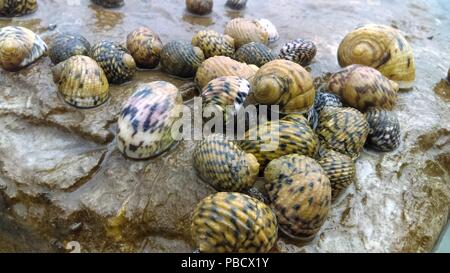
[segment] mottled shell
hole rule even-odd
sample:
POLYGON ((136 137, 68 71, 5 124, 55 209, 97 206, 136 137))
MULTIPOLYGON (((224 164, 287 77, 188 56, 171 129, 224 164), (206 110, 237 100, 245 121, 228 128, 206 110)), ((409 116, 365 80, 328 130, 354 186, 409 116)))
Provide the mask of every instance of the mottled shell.
POLYGON ((332 93, 324 92, 317 92, 317 95, 316 95, 314 107, 317 112, 320 113, 323 109, 324 108, 328 106, 335 107, 343 107, 343 105, 342 101, 340 97, 332 93))
POLYGON ((116 8, 120 7, 124 5, 124 0, 92 0, 92 2, 98 5, 102 6, 106 8, 116 8))
POLYGON ((286 60, 275 60, 266 64, 260 68, 253 79, 253 97, 257 103, 268 105, 279 105, 281 113, 302 113, 306 112, 314 106, 315 90, 313 83, 313 79, 309 72, 299 65, 293 62, 286 60))
POLYGON ((212 113, 221 112, 224 116, 226 118, 225 114, 236 114, 243 105, 250 91, 250 83, 246 80, 242 78, 234 76, 225 76, 214 79, 202 90, 203 118, 209 119, 207 113, 212 113))
POLYGON ((292 61, 297 63, 303 66, 307 65, 313 60, 316 55, 317 50, 315 45, 313 42, 300 39, 295 40, 287 43, 282 47, 280 51, 279 58, 292 61))
POLYGON ((228 35, 224 35, 212 30, 202 30, 195 35, 192 40, 192 45, 199 48, 203 50, 205 57, 208 58, 215 56, 226 56, 231 57, 235 51, 234 39, 228 35))
POLYGON ((250 20, 242 18, 235 18, 228 22, 225 28, 224 33, 234 38, 236 49, 246 44, 253 42, 258 42, 267 45, 269 44, 269 33, 266 28, 255 20, 250 20))
POLYGON ((288 117, 283 120, 268 122, 252 128, 246 132, 244 140, 239 141, 239 145, 243 148, 243 150, 254 155, 257 159, 262 169, 271 161, 285 155, 292 154, 299 154, 313 157, 316 155, 318 147, 318 140, 314 132, 308 124, 307 120, 299 115, 295 115, 295 117, 288 117))
POLYGON ((271 204, 275 211, 277 217, 280 230, 292 238, 303 240, 310 240, 316 235, 325 221, 330 209, 331 199, 331 191, 330 182, 324 171, 318 163, 311 158, 301 155, 291 154, 272 161, 267 167, 264 173, 264 176, 267 182, 266 187, 271 204))
POLYGON ((395 82, 391 81, 385 77, 378 71, 370 67, 358 65, 350 65, 331 76, 328 85, 328 89, 341 97, 344 103, 365 112, 369 107, 377 107, 387 109, 391 109, 396 105, 398 86, 395 82))
POLYGON ((260 67, 267 63, 276 59, 276 57, 271 51, 268 47, 260 43, 252 42, 241 47, 234 53, 233 58, 238 61, 243 63, 252 64, 260 67))
POLYGON ((192 220, 191 231, 194 243, 201 253, 262 253, 269 252, 275 244, 277 237, 278 229, 276 217, 272 209, 260 201, 244 194, 236 193, 220 192, 207 197, 200 202, 193 213, 192 220))
POLYGON ((260 19, 256 20, 256 23, 260 25, 267 31, 268 35, 268 41, 269 43, 273 43, 279 40, 280 38, 279 34, 275 26, 270 20, 266 19, 262 18, 264 19, 260 19))
POLYGON ((354 161, 348 156, 337 152, 332 150, 325 150, 318 161, 321 166, 325 172, 330 181, 331 185, 331 192, 332 200, 334 200, 351 184, 355 181, 356 177, 356 169, 354 161))
POLYGON ((237 76, 248 80, 253 77, 258 69, 257 67, 238 62, 228 57, 222 56, 216 56, 206 60, 201 64, 196 73, 195 82, 200 89, 202 89, 212 80, 219 77, 226 76, 237 76))
POLYGON ((367 121, 362 113, 355 109, 351 108, 325 107, 320 114, 319 123, 316 131, 321 143, 325 147, 339 152, 348 155, 354 160, 358 158, 367 138, 369 130, 367 121))
POLYGON ((205 59, 204 53, 201 49, 197 47, 193 47, 189 42, 183 41, 171 41, 164 46, 161 53, 161 65, 162 69, 168 73, 176 76, 185 78, 189 78, 194 76, 198 68, 202 63, 205 59))
POLYGON ((66 102, 78 108, 90 108, 98 106, 105 102, 109 96, 109 85, 106 77, 103 71, 95 61, 89 57, 80 55, 76 55, 60 63, 53 68, 53 78, 55 83, 58 84, 58 89, 59 93, 66 102))
POLYGON ((195 149, 193 158, 194 162, 194 166, 198 172, 199 176, 206 182, 219 191, 228 191, 237 192, 247 190, 254 185, 259 172, 259 164, 254 156, 245 152, 230 140, 226 140, 223 135, 213 134, 198 143, 195 149))
POLYGON ((186 7, 189 12, 200 15, 205 15, 211 13, 213 8, 213 0, 186 0, 186 7))
POLYGON ((398 119, 395 113, 387 111, 383 109, 371 108, 365 114, 369 127, 369 134, 367 140, 367 145, 370 147, 380 151, 387 152, 395 150, 400 144, 400 124, 398 119))
POLYGON ((245 8, 248 0, 227 0, 226 5, 231 8, 234 9, 240 10, 245 8))
POLYGON ((73 56, 79 55, 83 55, 88 56, 90 51, 90 43, 82 36, 78 34, 72 33, 62 33, 55 36, 51 43, 49 51, 49 56, 53 63, 57 64, 68 59, 73 56))
POLYGON ((37 10, 37 0, 0 0, 0 16, 9 17, 14 17, 21 16, 33 13, 37 10))
POLYGON ((161 81, 157 81, 139 85, 133 95, 126 101, 121 110, 118 121, 117 142, 119 150, 125 155, 130 158, 137 159, 146 159, 158 156, 170 148, 175 142, 179 136, 172 132, 173 125, 180 117, 182 111, 181 106, 183 102, 181 94, 175 86, 167 82, 161 81))
POLYGON ((385 76, 391 80, 396 81, 402 89, 412 87, 415 79, 415 62, 412 48, 407 41, 398 30, 388 26, 371 24, 358 28, 345 36, 339 47, 338 52, 338 58, 339 64, 343 67, 353 64, 359 64, 372 67, 377 69, 385 76))
POLYGON ((133 58, 129 53, 127 49, 117 43, 108 41, 103 41, 92 46, 90 55, 100 66, 104 71, 110 83, 119 84, 129 81, 132 79, 136 72, 136 64, 133 58))
POLYGON ((155 32, 148 28, 144 27, 139 27, 139 28, 130 33, 127 37, 127 48, 134 59, 138 67, 148 69, 152 69, 158 66, 160 59, 160 55, 163 47, 163 43, 159 37, 155 32))
POLYGON ((6 27, 0 28, 0 65, 4 70, 11 71, 17 71, 33 63, 46 53, 47 49, 46 43, 36 34, 27 28, 12 26, 8 26, 6 27))

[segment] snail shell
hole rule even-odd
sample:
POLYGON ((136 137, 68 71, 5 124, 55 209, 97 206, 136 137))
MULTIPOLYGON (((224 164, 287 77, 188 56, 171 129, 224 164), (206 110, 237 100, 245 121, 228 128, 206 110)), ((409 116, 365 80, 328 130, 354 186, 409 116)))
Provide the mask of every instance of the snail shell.
POLYGON ((267 31, 268 35, 268 43, 273 43, 279 40, 280 38, 279 34, 275 26, 270 20, 266 19, 259 19, 255 22, 260 25, 267 31))
POLYGON ((280 230, 292 238, 303 240, 309 240, 313 238, 320 229, 325 221, 330 209, 331 199, 331 189, 329 180, 321 166, 314 159, 301 155, 293 154, 278 158, 269 163, 264 173, 264 176, 267 182, 266 187, 271 203, 277 217, 280 230))
POLYGON ((385 77, 378 71, 370 67, 358 65, 351 65, 334 74, 330 79, 328 85, 328 89, 341 97, 344 103, 359 110, 364 111, 371 107, 378 107, 386 109, 392 109, 396 103, 397 97, 398 86, 395 82, 391 81, 385 77))
POLYGON ((201 15, 205 15, 211 13, 213 8, 213 0, 186 0, 186 6, 188 11, 195 14, 201 15))
POLYGON ((106 8, 116 8, 120 7, 124 5, 124 0, 92 0, 92 2, 98 5, 102 6, 106 8))
POLYGON ((226 5, 231 8, 234 9, 240 10, 245 8, 248 0, 227 0, 226 5))
POLYGON ((343 105, 342 101, 340 97, 332 93, 324 92, 322 92, 318 91, 315 100, 314 108, 319 114, 324 108, 328 106, 335 107, 343 107, 343 105))
POLYGON ((260 68, 253 79, 253 97, 257 103, 268 105, 279 105, 281 113, 304 113, 314 106, 315 92, 312 76, 301 66, 293 62, 286 60, 275 60, 266 64, 260 68))
POLYGON ((139 85, 133 95, 126 101, 121 110, 118 121, 117 142, 119 150, 125 155, 130 158, 137 159, 146 159, 157 156, 169 149, 175 142, 178 137, 177 135, 172 135, 172 126, 179 118, 182 110, 179 106, 183 103, 181 94, 175 86, 167 82, 161 81, 156 81, 149 83, 139 85))
POLYGON ((292 61, 297 63, 303 66, 307 65, 313 60, 316 55, 317 49, 313 42, 300 39, 293 40, 295 41, 287 43, 282 47, 280 51, 279 58, 292 61))
POLYGON ((310 127, 306 119, 300 115, 289 116, 283 120, 268 122, 252 128, 246 132, 245 139, 239 142, 239 146, 245 151, 254 155, 257 159, 262 169, 271 161, 285 155, 292 154, 297 154, 306 155, 312 157, 316 155, 318 147, 318 140, 314 132, 310 127))
POLYGON ((331 185, 331 192, 332 200, 334 200, 351 184, 355 181, 356 177, 356 169, 355 164, 352 159, 348 156, 337 152, 332 150, 325 150, 324 154, 320 158, 318 162, 321 166, 325 172, 330 181, 331 185))
POLYGON ((252 64, 260 67, 267 63, 276 59, 276 57, 271 51, 268 47, 260 43, 253 42, 242 46, 234 53, 233 58, 238 61, 243 63, 252 64))
POLYGON ((202 63, 205 59, 204 53, 201 49, 197 47, 193 47, 189 42, 183 41, 171 41, 164 46, 161 52, 161 65, 162 69, 168 73, 179 77, 188 78, 194 76, 198 68, 202 63))
POLYGON ((136 72, 136 64, 133 58, 129 53, 127 49, 117 43, 108 41, 102 41, 102 42, 95 44, 91 49, 90 55, 100 66, 104 71, 110 83, 119 84, 129 81, 132 79, 136 72))
POLYGON ((250 20, 242 18, 235 18, 227 23, 224 33, 234 38, 236 49, 243 45, 253 42, 258 42, 267 45, 269 44, 269 33, 266 27, 259 23, 255 20, 250 20))
POLYGON ((231 57, 235 51, 234 40, 233 38, 227 35, 220 34, 215 31, 211 30, 202 30, 195 35, 192 40, 192 44, 193 46, 201 48, 206 58, 209 58, 215 56, 226 56, 231 57))
POLYGON ((359 28, 347 34, 341 43, 338 50, 338 58, 339 64, 343 67, 353 64, 359 64, 375 68, 388 78, 398 83, 401 89, 412 87, 415 77, 415 62, 412 48, 404 37, 395 29, 387 26, 370 24, 359 28))
POLYGON ((193 240, 200 251, 206 253, 262 253, 270 251, 275 244, 277 237, 278 229, 276 216, 270 208, 262 202, 247 195, 239 193, 220 192, 209 196, 202 200, 197 206, 193 213, 191 229, 193 240))
POLYGON ((103 71, 95 61, 89 57, 80 55, 76 55, 71 57, 65 61, 59 63, 52 69, 54 82, 58 84, 58 90, 64 100, 71 105, 80 108, 90 108, 98 106, 104 103, 109 98, 109 85, 106 77, 103 71))
POLYGON ((201 178, 219 191, 230 191, 235 192, 247 190, 254 185, 259 172, 259 164, 254 156, 245 152, 230 140, 226 140, 223 135, 213 134, 208 136, 197 145, 194 151, 194 166, 197 170, 201 178))
POLYGON ((0 3, 0 16, 11 17, 21 16, 33 13, 37 10, 37 0, 1 0, 0 3))
POLYGON ((8 26, 6 27, 0 28, 0 65, 4 70, 11 71, 17 71, 33 63, 46 53, 47 49, 46 43, 36 34, 27 28, 12 26, 8 26))
POLYGON ((237 76, 248 80, 253 77, 258 69, 256 66, 249 65, 242 63, 236 61, 228 57, 222 56, 216 56, 206 60, 201 64, 196 73, 195 82, 200 89, 202 89, 212 80, 219 77, 226 76, 237 76))
POLYGON ((138 67, 142 68, 151 69, 157 67, 160 61, 160 55, 163 47, 163 43, 157 34, 150 29, 145 27, 139 27, 139 28, 130 33, 127 37, 127 48, 134 59, 138 67))
POLYGON ((353 108, 325 107, 320 114, 319 123, 316 131, 321 143, 325 147, 347 155, 351 157, 354 161, 358 158, 367 138, 369 130, 367 121, 362 113, 353 108))
POLYGON ((395 150, 399 146, 400 142, 400 124, 398 119, 395 113, 390 112, 383 109, 371 108, 365 114, 369 127, 369 133, 367 141, 368 146, 380 151, 387 152, 395 150))
POLYGON ((66 60, 71 57, 77 55, 83 55, 88 56, 90 49, 90 43, 82 36, 78 34, 72 33, 61 33, 54 37, 49 50, 49 56, 53 63, 56 64, 66 60))

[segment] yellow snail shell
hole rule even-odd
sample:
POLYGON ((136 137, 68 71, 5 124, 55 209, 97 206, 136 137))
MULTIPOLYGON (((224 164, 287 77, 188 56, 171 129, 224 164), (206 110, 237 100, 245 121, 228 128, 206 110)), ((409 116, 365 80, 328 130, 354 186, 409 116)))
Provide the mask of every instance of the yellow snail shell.
POLYGON ((258 42, 268 46, 269 42, 269 33, 268 29, 264 27, 264 25, 255 20, 250 20, 242 18, 237 18, 228 22, 228 24, 226 25, 224 33, 234 38, 236 49, 243 45, 253 42, 258 42))

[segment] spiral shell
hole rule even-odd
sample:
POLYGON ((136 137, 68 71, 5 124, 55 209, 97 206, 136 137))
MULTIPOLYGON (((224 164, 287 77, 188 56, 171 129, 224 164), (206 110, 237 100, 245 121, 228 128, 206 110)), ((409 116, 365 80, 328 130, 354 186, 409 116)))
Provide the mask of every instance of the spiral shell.
POLYGON ((285 60, 275 60, 266 64, 258 70, 253 80, 253 97, 257 103, 268 105, 279 105, 281 113, 302 113, 306 112, 313 107, 315 96, 315 89, 313 83, 313 79, 309 72, 299 65, 293 62, 285 60))
POLYGON ((268 47, 260 43, 252 42, 241 47, 235 52, 232 58, 238 61, 243 63, 252 64, 260 67, 267 63, 276 59, 275 55, 271 51, 268 47))
POLYGON ((248 80, 253 77, 258 69, 257 67, 238 62, 228 57, 222 56, 216 56, 206 60, 201 64, 196 73, 195 82, 200 89, 203 89, 210 81, 219 77, 226 76, 237 76, 248 80))
POLYGON ((343 104, 340 97, 332 93, 324 92, 317 92, 317 95, 316 95, 314 107, 317 112, 320 113, 324 108, 328 106, 335 107, 343 107, 343 104))
POLYGON ((192 44, 193 46, 201 48, 206 58, 209 58, 215 56, 226 56, 231 57, 235 51, 234 40, 232 37, 218 33, 212 30, 204 30, 199 32, 192 38, 192 44))
POLYGON ((202 63, 205 59, 204 53, 201 49, 197 47, 193 47, 189 42, 181 41, 171 41, 164 46, 161 53, 161 65, 162 69, 168 73, 176 76, 185 78, 189 78, 194 76, 198 68, 202 63))
POLYGON ((273 43, 279 40, 280 37, 278 32, 275 26, 270 20, 266 19, 262 18, 264 19, 260 19, 256 20, 256 23, 260 25, 267 31, 268 35, 268 43, 273 43))
POLYGON ((235 47, 238 48, 246 44, 253 42, 258 42, 267 45, 269 44, 269 33, 266 27, 259 23, 255 20, 250 20, 242 18, 235 18, 227 23, 224 33, 234 38, 235 43, 235 47))
POLYGON ((37 0, 1 0, 0 3, 0 16, 9 17, 14 17, 21 16, 33 13, 37 10, 37 0))
POLYGON ((318 147, 318 140, 314 132, 310 127, 306 119, 300 115, 289 116, 289 115, 282 120, 269 122, 252 128, 245 133, 245 139, 239 142, 239 146, 245 151, 254 155, 257 159, 262 169, 271 161, 285 155, 292 154, 297 154, 306 155, 312 157, 316 155, 318 147))
POLYGON ((356 169, 355 164, 352 159, 348 156, 337 152, 332 150, 325 150, 325 151, 318 161, 321 166, 325 172, 330 181, 331 185, 331 195, 333 201, 351 184, 355 181, 356 177, 356 169))
POLYGON ((220 192, 207 197, 200 202, 193 213, 192 220, 191 231, 193 239, 200 252, 209 253, 262 253, 270 251, 275 244, 277 237, 278 230, 276 217, 272 210, 266 205, 258 200, 244 194, 236 193, 220 192))
POLYGON ((57 64, 68 59, 73 56, 79 55, 83 55, 88 56, 90 49, 90 43, 82 36, 78 34, 72 33, 62 33, 55 36, 50 46, 49 52, 49 56, 53 63, 57 64))
POLYGON ((325 107, 320 114, 319 123, 316 131, 321 143, 325 147, 347 155, 351 157, 354 160, 358 158, 367 138, 369 130, 367 121, 362 113, 355 109, 349 108, 325 107))
POLYGON ((46 53, 47 49, 47 46, 43 40, 36 34, 30 30, 22 27, 9 26, 0 28, 0 65, 4 70, 11 71, 17 71, 33 63, 46 53))
POLYGON ((395 150, 400 144, 400 125, 399 121, 397 117, 394 112, 389 112, 383 109, 371 108, 365 114, 369 127, 369 134, 367 139, 367 143, 369 147, 373 148, 380 151, 387 152, 395 150))
POLYGON ((385 77, 378 71, 369 67, 358 65, 351 65, 334 74, 330 79, 328 85, 328 89, 341 97, 344 103, 359 110, 364 111, 371 107, 378 107, 386 109, 391 109, 396 105, 398 86, 395 82, 391 81, 385 77))
POLYGON ((95 61, 89 57, 80 55, 76 55, 71 57, 65 61, 61 62, 52 69, 54 82, 58 84, 58 90, 64 100, 71 105, 80 108, 90 108, 98 106, 104 103, 109 98, 109 85, 106 77, 103 71, 95 61))
POLYGON ((231 8, 234 9, 240 10, 245 8, 248 0, 227 0, 226 5, 231 8))
POLYGON ((179 135, 172 135, 172 125, 180 118, 182 101, 181 93, 175 86, 167 82, 161 81, 156 81, 149 83, 139 85, 134 93, 123 106, 119 116, 118 123, 117 139, 118 149, 125 155, 130 158, 137 159, 145 159, 157 156, 169 149, 175 142, 179 135))
POLYGON ((296 239, 305 240, 309 240, 313 238, 320 229, 325 221, 330 209, 331 199, 331 191, 330 182, 324 171, 318 163, 311 158, 301 155, 291 154, 272 161, 267 167, 264 173, 264 176, 267 182, 266 187, 271 203, 277 217, 280 230, 286 234, 296 239))
POLYGON ((92 46, 90 54, 91 58, 97 61, 97 62, 104 71, 110 83, 119 84, 126 82, 132 79, 135 74, 136 70, 136 64, 133 58, 129 53, 127 49, 120 45, 114 42, 107 41, 103 41, 92 46))
POLYGON ((163 43, 159 37, 155 32, 148 28, 144 27, 139 27, 139 28, 130 33, 127 37, 127 48, 134 59, 138 67, 142 68, 151 69, 157 67, 160 61, 160 55, 163 47, 163 43))
POLYGON ((205 15, 211 13, 213 8, 213 0, 186 0, 186 6, 188 11, 195 14, 201 15, 205 15))
POLYGON ((412 87, 415 79, 415 62, 412 48, 404 37, 400 33, 399 31, 391 27, 382 25, 370 24, 356 29, 345 36, 340 45, 338 51, 338 58, 339 64, 343 67, 353 64, 359 64, 375 68, 388 78, 398 83, 401 89, 412 87))
POLYGON ((108 8, 116 8, 120 7, 124 5, 124 0, 92 0, 92 2, 103 7, 108 8))
POLYGON ((303 66, 308 65, 314 58, 316 54, 317 50, 316 45, 312 42, 301 39, 297 39, 293 41, 288 43, 287 43, 281 48, 279 56, 280 59, 290 60, 303 66))

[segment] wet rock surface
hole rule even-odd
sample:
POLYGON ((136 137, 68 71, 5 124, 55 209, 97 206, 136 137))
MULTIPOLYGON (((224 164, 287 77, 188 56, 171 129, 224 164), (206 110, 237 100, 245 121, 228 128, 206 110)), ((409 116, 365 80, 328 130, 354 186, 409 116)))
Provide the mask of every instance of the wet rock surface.
MULTIPOLYGON (((267 17, 278 27, 282 39, 273 47, 277 52, 283 43, 298 38, 313 40, 318 48, 318 55, 310 67, 314 77, 337 70, 336 52, 340 40, 357 25, 372 22, 391 25, 402 30, 414 47, 417 65, 417 82, 412 90, 402 92, 395 110, 402 125, 402 144, 395 152, 383 154, 366 149, 357 163, 358 180, 336 201, 326 222, 314 241, 303 245, 281 238, 277 245, 277 251, 304 252, 423 252, 432 250, 449 216, 450 192, 450 113, 449 101, 433 91, 433 87, 445 77, 450 61, 450 36, 448 31, 450 8, 447 1, 353 1, 349 4, 326 1, 250 1, 245 11, 234 11, 223 7, 224 1, 218 1, 211 16, 199 17, 188 14, 184 9, 183 1, 167 0, 163 6, 157 1, 128 0, 123 8, 108 10, 84 1, 42 1, 37 13, 24 17, 0 21, 0 26, 19 25, 32 29, 47 39, 57 31, 75 31, 85 36, 92 43, 105 39, 123 42, 129 32, 141 25, 146 25, 160 34, 164 43, 174 39, 190 40, 195 31, 208 27, 220 32, 229 19, 241 16, 252 18, 267 17)), ((68 241, 79 241, 82 251, 191 252, 192 248, 190 236, 190 215, 196 203, 214 191, 198 178, 192 166, 193 141, 184 141, 161 157, 146 161, 134 161, 124 158, 116 149, 114 137, 117 115, 122 103, 139 83, 165 79, 179 86, 189 86, 189 82, 169 77, 158 70, 140 71, 132 82, 111 87, 111 100, 97 109, 81 110, 68 106, 58 96, 51 77, 51 61, 45 57, 33 65, 16 73, 0 71, 0 251, 64 251, 68 241)))

